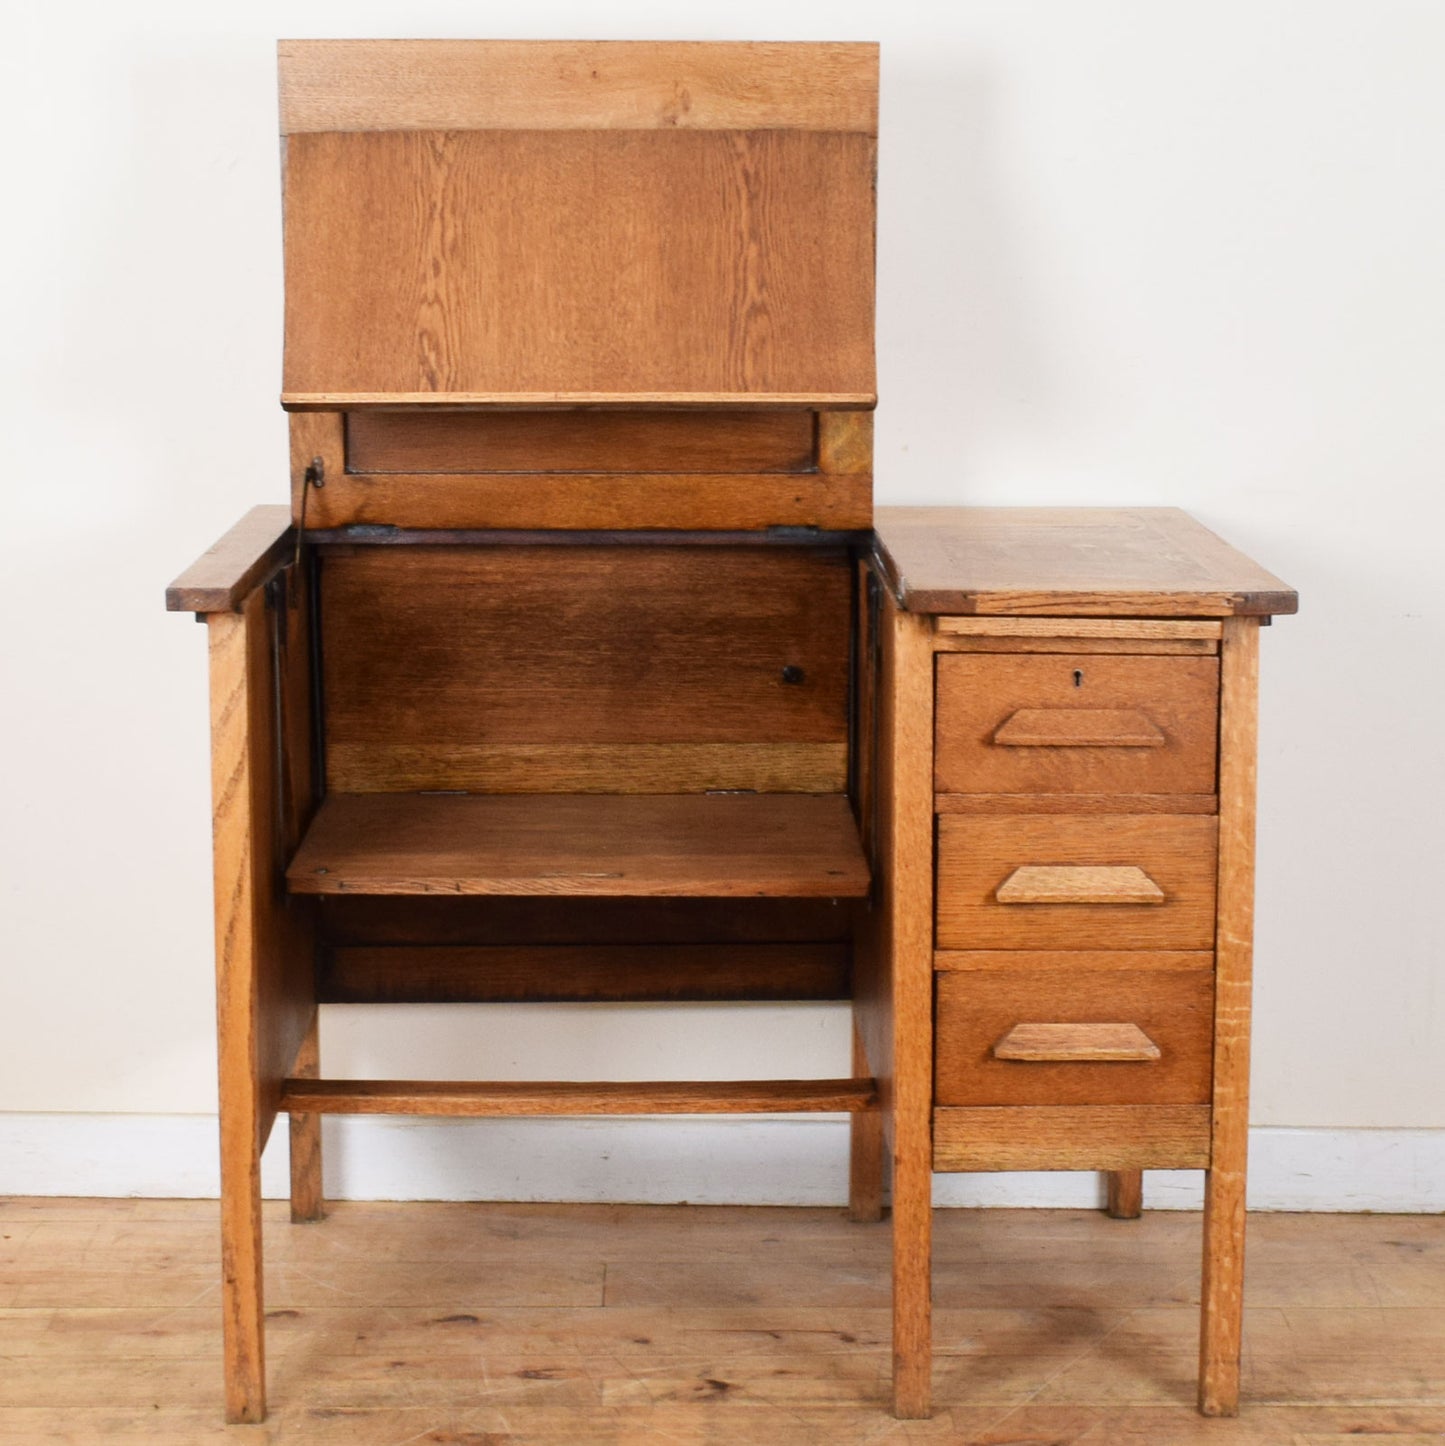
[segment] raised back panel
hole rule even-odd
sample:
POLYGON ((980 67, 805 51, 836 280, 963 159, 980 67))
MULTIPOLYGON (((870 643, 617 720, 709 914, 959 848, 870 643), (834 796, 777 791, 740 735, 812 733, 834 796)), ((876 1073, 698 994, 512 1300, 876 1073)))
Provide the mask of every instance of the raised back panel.
POLYGON ((285 185, 287 305, 284 398, 291 405, 340 406, 376 403, 744 402, 871 406, 873 399, 874 139, 857 133, 778 130, 452 130, 306 133, 288 138, 285 185))
POLYGON ((488 793, 579 792, 687 793, 732 788, 768 792, 842 792, 847 785, 851 599, 850 561, 843 550, 786 547, 618 546, 332 547, 324 550, 321 611, 327 785, 340 792, 458 789, 488 793))

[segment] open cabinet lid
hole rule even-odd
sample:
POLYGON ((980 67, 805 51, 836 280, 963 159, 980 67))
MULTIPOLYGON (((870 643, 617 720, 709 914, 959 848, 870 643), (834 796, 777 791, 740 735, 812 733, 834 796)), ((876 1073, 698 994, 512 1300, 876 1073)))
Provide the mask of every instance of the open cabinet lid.
POLYGON ((382 406, 791 406, 836 409, 874 405, 873 301, 878 47, 868 44, 407 41, 286 41, 279 49, 285 197, 286 331, 283 404, 294 409, 382 406))

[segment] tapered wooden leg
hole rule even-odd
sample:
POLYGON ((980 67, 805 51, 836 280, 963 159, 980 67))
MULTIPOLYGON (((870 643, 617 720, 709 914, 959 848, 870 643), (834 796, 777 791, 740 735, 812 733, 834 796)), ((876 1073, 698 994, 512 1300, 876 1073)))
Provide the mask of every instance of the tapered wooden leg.
POLYGON ((1107 1193, 1106 1212, 1110 1217, 1118 1219, 1138 1219, 1142 1213, 1142 1171, 1138 1170, 1107 1171, 1107 1193))
MULTIPOLYGON (((322 1172, 321 1127, 322 1117, 319 1113, 293 1114, 289 1115, 291 1217, 293 1224, 320 1221, 325 1215, 322 1172)), ((314 1017, 293 1066, 293 1076, 299 1078, 317 1078, 319 1074, 319 1015, 314 1017)))
MULTIPOLYGON (((881 1221, 883 1210, 883 1123, 881 1109, 855 1111, 850 1117, 850 1161, 848 1218, 860 1224, 881 1221)), ((856 1027, 853 1034, 852 1069, 854 1078, 868 1076, 869 1068, 865 1049, 856 1027)))
POLYGON ((1252 967, 1258 627, 1256 618, 1226 619, 1221 648, 1221 700, 1215 1010, 1211 1158, 1205 1204, 1200 1356, 1199 1410, 1208 1417, 1237 1415, 1239 1402, 1245 1240, 1249 1061, 1252 967))

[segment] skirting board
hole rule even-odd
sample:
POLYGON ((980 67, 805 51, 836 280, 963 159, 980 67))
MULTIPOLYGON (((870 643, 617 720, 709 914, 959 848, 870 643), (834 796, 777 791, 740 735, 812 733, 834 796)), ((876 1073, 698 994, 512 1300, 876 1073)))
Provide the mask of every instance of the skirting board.
MULTIPOLYGON (((699 1118, 591 1120, 396 1120, 376 1117, 330 1118, 324 1122, 326 1194, 338 1199, 568 1201, 835 1206, 845 1203, 848 1125, 841 1118, 784 1116, 768 1118, 699 1118)), ((216 1125, 213 1117, 161 1115, 0 1114, 0 1195, 206 1198, 218 1192, 216 1125)), ((1251 1132, 1249 1206, 1258 1210, 1353 1212, 1445 1212, 1445 1130, 1257 1128, 1251 1132)), ((934 1202, 940 1206, 1092 1208, 1100 1203, 1101 1178, 1089 1173, 935 1176, 934 1202)), ((1145 1183, 1147 1209, 1198 1209, 1203 1198, 1201 1172, 1148 1172, 1145 1183)), ((272 1198, 285 1197, 288 1176, 284 1117, 264 1155, 262 1188, 272 1198)))

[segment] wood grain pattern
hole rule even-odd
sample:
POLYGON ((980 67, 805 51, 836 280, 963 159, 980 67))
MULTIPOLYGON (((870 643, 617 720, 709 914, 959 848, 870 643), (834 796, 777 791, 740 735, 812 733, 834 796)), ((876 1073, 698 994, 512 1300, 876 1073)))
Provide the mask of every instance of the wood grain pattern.
POLYGON ((556 946, 829 943, 846 945, 851 939, 856 915, 862 906, 825 899, 761 899, 494 897, 377 897, 338 895, 318 899, 322 942, 332 948, 402 945, 473 946, 556 946))
POLYGON ((939 1105, 1086 1105, 1209 1104, 1211 1081, 1212 975, 1199 970, 1059 970, 954 971, 938 975, 935 1099, 939 1105), (1056 1026, 1133 1026, 1157 1046, 1159 1058, 1133 1064, 1084 1059, 1025 1063, 998 1053, 998 1046, 1021 1026, 1035 1026, 1042 1022, 1056 1026))
POLYGON ((1090 814, 1213 814, 1217 812, 1217 796, 1213 794, 1108 794, 1082 793, 1028 794, 1014 793, 937 794, 934 808, 938 814, 978 815, 1067 814, 1085 815, 1090 814))
POLYGON ((397 894, 861 897, 868 893, 869 875, 847 798, 841 795, 558 795, 506 795, 328 794, 285 875, 292 892, 312 894, 397 894))
POLYGON ((322 1002, 357 1003, 468 1002, 483 1003, 574 1001, 644 1002, 843 999, 849 996, 851 950, 845 941, 816 943, 674 944, 371 945, 328 950, 319 974, 318 991, 322 1002))
POLYGON ((1219 852, 1212 1154, 1206 1188, 1200 1346, 1199 1410, 1207 1416, 1231 1416, 1238 1412, 1244 1269, 1255 850, 1255 807, 1258 734, 1258 623, 1236 619, 1226 625, 1222 654, 1219 852))
MULTIPOLYGON (((366 1446, 512 1435, 512 1446, 579 1446, 582 1440, 780 1446, 886 1442, 893 1433, 878 1387, 888 1348, 888 1230, 852 1226, 836 1208, 342 1201, 325 1230, 288 1230, 283 1204, 267 1202, 274 1370, 270 1435, 309 1446, 366 1446)), ((1160 1210, 1126 1231, 1091 1210, 938 1210, 940 1334, 955 1350, 939 1352, 939 1418, 923 1442, 1084 1442, 1104 1446, 1439 1446, 1444 1423, 1439 1283, 1445 1263, 1445 1219, 1435 1216, 1263 1214, 1252 1219, 1249 1408, 1236 1423, 1199 1421, 1190 1395, 1197 1313, 1189 1278, 1197 1262, 1198 1217, 1160 1210)), ((8 1199, 2 1203, 12 1307, 0 1312, 6 1355, 0 1438, 11 1444, 225 1446, 239 1435, 221 1424, 208 1368, 216 1353, 215 1304, 202 1294, 215 1266, 215 1201, 8 1199)))
POLYGON ((563 412, 358 412, 346 420, 346 467, 352 473, 450 474, 641 473, 704 474, 809 472, 815 468, 815 417, 808 412, 563 412))
POLYGON ((171 583, 166 591, 166 610, 209 614, 236 610, 258 588, 264 585, 292 559, 293 543, 289 513, 284 506, 264 505, 253 508, 211 548, 171 583))
POLYGON ((389 742, 360 738, 330 744, 326 758, 335 786, 358 791, 396 791, 455 789, 478 792, 684 793, 729 788, 760 792, 830 792, 840 787, 847 771, 847 744, 840 742, 509 743, 389 742))
POLYGON ((905 606, 917 612, 968 615, 1207 619, 1219 616, 1294 613, 1298 599, 1292 590, 1182 512, 1172 508, 882 508, 876 513, 878 564, 905 606))
POLYGON ((1115 1170, 1106 1172, 1106 1196, 1105 1213, 1111 1218, 1125 1220, 1139 1219, 1143 1212, 1143 1175, 1141 1170, 1115 1170))
POLYGON ((294 1079, 288 1082, 283 1098, 287 1111, 356 1114, 396 1114, 472 1117, 689 1114, 718 1113, 820 1112, 833 1113, 877 1108, 877 1096, 872 1080, 841 1079, 674 1082, 482 1082, 294 1079))
POLYGON ((1204 816, 1091 816, 1054 815, 961 817, 947 814, 938 819, 937 941, 940 948, 1208 949, 1214 947, 1215 819, 1204 816), (1164 893, 1163 904, 1093 904, 1007 905, 995 900, 996 889, 1019 866, 1056 865, 1134 866, 1143 869, 1164 893))
POLYGON ((936 632, 941 637, 984 637, 1007 638, 1022 642, 1032 640, 1163 641, 1217 641, 1222 635, 1222 623, 1216 620, 1198 619, 1159 619, 1098 617, 1078 618, 982 617, 945 616, 936 620, 936 632))
POLYGON ((338 792, 461 788, 505 792, 747 789, 840 792, 846 783, 851 565, 843 550, 797 548, 329 547, 322 566, 328 786, 338 792))
POLYGON ((880 873, 881 986, 888 993, 877 1019, 891 1030, 883 1052, 890 1072, 884 1087, 885 1128, 891 1127, 893 1226, 893 1414, 904 1419, 922 1419, 931 1415, 932 1377, 931 1238, 932 1234, 930 1116, 932 1100, 932 943, 929 914, 933 888, 933 854, 931 798, 933 673, 929 631, 923 619, 901 612, 884 596, 879 624, 882 651, 878 701, 878 866, 880 873))
POLYGON ((939 634, 936 639, 936 651, 943 653, 970 653, 1043 654, 1064 653, 1110 655, 1170 656, 1217 656, 1220 647, 1216 641, 1192 638, 1170 639, 1093 638, 962 636, 939 634))
POLYGON ((1075 972, 1089 970, 1210 970, 1213 966, 1213 954, 1200 951, 1045 950, 949 950, 935 952, 934 969, 943 972, 986 970, 1054 970, 1075 972))
POLYGON ((325 524, 327 487, 345 484, 345 447, 344 416, 340 411, 319 411, 294 414, 288 418, 289 436, 291 513, 293 524, 301 526, 304 500, 306 530, 311 533, 325 524), (319 460, 325 486, 319 489, 307 486, 307 472, 319 460))
POLYGON ((297 134, 287 144, 285 178, 287 311, 284 401, 354 406, 363 397, 438 402, 491 398, 521 405, 631 397, 716 398, 726 406, 797 396, 828 407, 836 396, 871 399, 873 392, 873 139, 857 133, 672 131, 427 131, 297 134))
POLYGON ((1142 1105, 949 1107, 933 1112, 934 1169, 941 1171, 1188 1169, 1207 1167, 1210 1147, 1210 1109, 1208 1105, 1142 1105))
POLYGON ((1052 1063, 1107 1062, 1148 1062, 1160 1059, 1160 1047, 1134 1023, 1059 1023, 1035 1022, 1016 1025, 992 1048, 993 1058, 1006 1061, 1052 1063))
POLYGON ((276 881, 291 841, 281 833, 287 815, 276 767, 278 666, 289 676, 306 650, 296 639, 283 642, 274 629, 304 627, 304 614, 285 607, 268 608, 264 590, 255 589, 236 612, 218 611, 209 615, 215 923, 222 1203, 222 1305, 228 1421, 255 1421, 265 1414, 260 1193, 260 1156, 279 1108, 281 1082, 297 1057, 315 1011, 311 982, 312 943, 307 914, 286 909, 276 881))
POLYGON ((1162 905, 1165 894, 1144 870, 1131 866, 1095 866, 1050 865, 1017 867, 995 890, 995 901, 1009 905, 1162 905))
POLYGON ((309 526, 320 528, 381 525, 409 529, 523 530, 536 529, 682 531, 759 530, 790 526, 850 532, 871 526, 871 477, 866 475, 692 473, 488 475, 484 474, 342 474, 310 498, 309 526))
MULTIPOLYGON (((853 1111, 850 1121, 848 1218, 856 1223, 875 1223, 883 1218, 885 1164, 881 1109, 853 1111)), ((855 1080, 869 1078, 869 1065, 865 1047, 855 1023, 852 1035, 852 1069, 855 1080)))
POLYGON ((457 130, 486 129, 685 129, 756 130, 773 128, 877 133, 878 46, 870 43, 842 43, 427 40, 281 40, 278 45, 282 133, 384 129, 457 130))
POLYGON ((1029 708, 1015 710, 994 732, 992 740, 995 745, 1009 747, 1113 747, 1156 748, 1165 746, 1165 735, 1145 714, 1135 709, 1064 708, 1029 708))
POLYGON ((871 412, 822 411, 817 414, 817 465, 820 472, 836 475, 873 474, 873 460, 874 419, 871 412))
POLYGON ((1216 784, 1218 661, 1210 658, 1054 654, 1024 655, 947 655, 938 659, 935 784, 939 793, 1213 794, 1216 784))
MULTIPOLYGON (((307 1115, 289 1115, 288 1130, 290 1162, 290 1202, 292 1223, 313 1223, 325 1217, 322 1161, 322 1142, 319 1116, 307 1115)), ((315 1012, 290 1073, 295 1078, 315 1079, 320 1074, 319 1012, 315 1012)))

